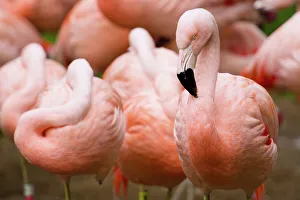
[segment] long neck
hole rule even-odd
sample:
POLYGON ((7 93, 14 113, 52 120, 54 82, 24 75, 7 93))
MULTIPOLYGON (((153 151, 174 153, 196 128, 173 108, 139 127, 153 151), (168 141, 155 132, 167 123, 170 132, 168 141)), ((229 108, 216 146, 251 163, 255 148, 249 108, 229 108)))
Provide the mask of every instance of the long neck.
POLYGON ((149 33, 145 33, 144 34, 144 30, 141 30, 142 32, 136 34, 131 37, 130 38, 130 43, 136 54, 142 69, 150 81, 153 82, 156 76, 156 72, 155 68, 157 67, 156 64, 155 49, 155 45, 153 40, 149 33))
MULTIPOLYGON (((213 99, 214 99, 215 89, 218 73, 220 61, 220 46, 219 35, 217 27, 215 27, 211 36, 204 47, 199 55, 198 54, 195 72, 195 77, 197 86, 198 94, 199 97, 209 97, 213 99)), ((215 26, 217 26, 216 23, 215 26)))

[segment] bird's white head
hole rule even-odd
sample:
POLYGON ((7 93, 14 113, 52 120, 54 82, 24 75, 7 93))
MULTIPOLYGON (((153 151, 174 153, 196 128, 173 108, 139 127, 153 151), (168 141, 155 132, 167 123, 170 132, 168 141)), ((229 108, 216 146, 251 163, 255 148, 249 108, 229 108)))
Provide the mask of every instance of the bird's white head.
POLYGON ((194 9, 185 12, 180 18, 178 22, 176 34, 176 40, 177 46, 179 50, 179 61, 177 71, 177 76, 179 80, 183 86, 192 96, 197 97, 197 87, 194 75, 194 70, 196 63, 197 57, 208 41, 211 37, 213 31, 216 24, 215 20, 212 14, 208 11, 204 9, 194 9))

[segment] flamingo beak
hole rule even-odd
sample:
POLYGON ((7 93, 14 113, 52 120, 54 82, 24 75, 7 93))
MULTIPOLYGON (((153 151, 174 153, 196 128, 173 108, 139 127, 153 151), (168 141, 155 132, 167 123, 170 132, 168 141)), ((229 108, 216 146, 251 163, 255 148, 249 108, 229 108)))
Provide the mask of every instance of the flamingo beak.
POLYGON ((277 14, 276 10, 271 8, 268 8, 268 6, 265 6, 262 0, 258 0, 254 3, 254 7, 259 13, 262 16, 263 20, 264 20, 269 23, 274 21, 275 19, 276 21, 277 14))
POLYGON ((196 62, 196 57, 193 52, 192 50, 192 46, 191 44, 188 48, 179 50, 179 59, 177 69, 177 76, 179 80, 182 85, 190 94, 196 98, 198 97, 197 94, 197 87, 196 83, 193 69, 195 68, 196 62))

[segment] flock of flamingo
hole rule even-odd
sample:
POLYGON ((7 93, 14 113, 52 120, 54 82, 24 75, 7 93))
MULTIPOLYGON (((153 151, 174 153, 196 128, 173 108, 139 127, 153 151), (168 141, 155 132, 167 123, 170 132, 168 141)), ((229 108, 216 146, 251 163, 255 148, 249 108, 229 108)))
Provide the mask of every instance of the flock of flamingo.
POLYGON ((300 41, 298 35, 300 31, 300 11, 296 13, 270 36, 266 36, 258 27, 261 23, 273 21, 278 11, 295 3, 295 0, 140 0, 133 1, 114 0, 0 0, 0 11, 0 123, 2 132, 12 140, 20 152, 24 186, 25 200, 34 200, 33 183, 29 183, 26 167, 26 161, 60 177, 64 184, 66 200, 71 200, 69 184, 72 176, 81 175, 95 175, 100 185, 113 168, 115 193, 119 197, 123 185, 125 198, 127 194, 128 181, 141 185, 140 200, 147 199, 147 193, 142 186, 161 186, 169 189, 167 199, 176 199, 178 194, 171 189, 188 181, 202 192, 204 200, 209 200, 211 192, 217 189, 226 190, 243 189, 248 199, 262 200, 264 192, 264 184, 276 162, 278 152, 277 140, 281 116, 267 89, 286 89, 300 96, 300 41), (58 40, 52 44, 44 39, 39 32, 58 31, 58 40), (94 75, 103 73, 102 79, 94 75))

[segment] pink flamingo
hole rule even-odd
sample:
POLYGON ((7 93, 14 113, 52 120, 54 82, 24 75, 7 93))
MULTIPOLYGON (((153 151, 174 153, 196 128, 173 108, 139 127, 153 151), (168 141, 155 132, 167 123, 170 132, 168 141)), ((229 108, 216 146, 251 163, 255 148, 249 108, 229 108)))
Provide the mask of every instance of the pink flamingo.
POLYGON ((48 87, 45 92, 41 93, 34 109, 25 113, 21 116, 17 126, 14 138, 16 145, 24 157, 31 163, 43 169, 56 174, 63 178, 65 188, 66 200, 70 199, 69 181, 71 176, 85 174, 96 174, 96 179, 101 183, 108 174, 116 159, 123 141, 125 129, 125 120, 121 108, 122 106, 120 97, 107 82, 93 76, 93 72, 87 61, 83 59, 77 59, 71 63, 64 79, 59 82, 48 87))
POLYGON ((231 190, 240 188, 246 192, 248 200, 255 190, 259 200, 263 191, 263 182, 267 179, 276 161, 277 153, 278 120, 275 103, 265 89, 251 80, 243 77, 226 74, 218 73, 220 57, 220 47, 219 34, 216 22, 212 14, 205 9, 194 9, 184 13, 179 20, 176 35, 176 39, 179 51, 178 78, 186 89, 182 94, 176 116, 174 132, 177 148, 184 171, 193 184, 200 188, 205 194, 204 199, 210 199, 210 193, 215 189, 231 190))
POLYGON ((256 54, 254 58, 243 71, 242 74, 244 76, 252 79, 263 86, 267 88, 271 88, 275 87, 288 89, 294 92, 299 96, 300 94, 300 82, 298 77, 300 76, 300 40, 298 39, 298 35, 300 31, 300 27, 298 25, 300 22, 300 12, 296 12, 291 18, 268 37, 259 50, 256 54))
POLYGON ((79 0, 22 0, 1 0, 0 4, 0 8, 3 8, 11 11, 18 15, 25 17, 39 29, 39 31, 57 31, 62 23, 65 17, 69 11, 79 0))
POLYGON ((255 24, 248 22, 244 22, 235 22, 230 27, 224 28, 220 34, 221 46, 220 72, 224 72, 229 73, 236 75, 240 74, 245 67, 250 63, 253 58, 255 54, 266 38, 266 36, 255 24))
MULTIPOLYGON (((154 185, 166 187, 170 189, 180 183, 185 177, 181 167, 173 138, 173 122, 175 118, 175 113, 178 103, 178 99, 183 89, 179 82, 175 77, 176 71, 177 55, 173 52, 164 48, 155 48, 155 44, 149 33, 145 29, 137 28, 131 31, 129 38, 131 47, 129 52, 116 59, 104 73, 103 78, 109 81, 121 96, 124 103, 123 107, 125 115, 127 119, 127 127, 124 142, 121 148, 117 163, 118 167, 115 170, 115 179, 114 183, 117 195, 119 195, 120 185, 124 182, 124 193, 126 197, 127 179, 137 184, 152 186, 154 185), (169 94, 172 94, 171 99, 169 94)), ((142 188, 140 192, 144 192, 142 188)))
MULTIPOLYGON (((167 41, 175 40, 176 24, 179 18, 186 10, 202 7, 212 10, 217 19, 218 25, 226 26, 235 21, 242 19, 248 19, 248 15, 256 21, 259 13, 253 6, 254 0, 215 0, 211 1, 199 0, 172 0, 174 1, 164 0, 155 1, 151 0, 135 1, 111 0, 98 0, 98 3, 104 15, 113 22, 127 28, 141 27, 148 30, 158 43, 162 40, 167 41)), ((274 19, 274 13, 265 12, 261 12, 263 18, 270 18, 270 20, 274 19)))
MULTIPOLYGON (((6 134, 9 138, 13 139, 14 133, 20 116, 25 112, 32 109, 41 91, 49 84, 51 84, 63 77, 65 70, 63 66, 51 60, 46 60, 46 56, 41 46, 33 43, 28 45, 23 49, 20 57, 8 63, 1 68, 0 69, 0 109, 1 107, 0 118, 1 128, 4 134, 6 134)), ((29 184, 27 172, 23 157, 21 157, 21 164, 24 187, 24 194, 27 200, 33 199, 33 195, 32 186, 29 184)))
POLYGON ((257 9, 261 9, 267 11, 274 10, 278 10, 286 8, 299 1, 297 0, 257 0, 254 5, 257 9))
POLYGON ((35 28, 25 19, 21 17, 15 15, 9 12, 0 9, 0 48, 1 52, 0 59, 0 67, 9 61, 10 61, 16 58, 20 55, 21 50, 28 44, 34 42, 43 44, 46 50, 47 44, 40 38, 39 34, 35 28))
POLYGON ((51 51, 50 56, 68 66, 75 58, 85 58, 90 64, 95 72, 103 72, 106 68, 115 58, 123 53, 125 53, 129 45, 128 38, 129 30, 118 26, 109 21, 101 12, 98 8, 97 4, 97 0, 86 0, 78 2, 66 18, 60 30, 57 43, 51 51))

